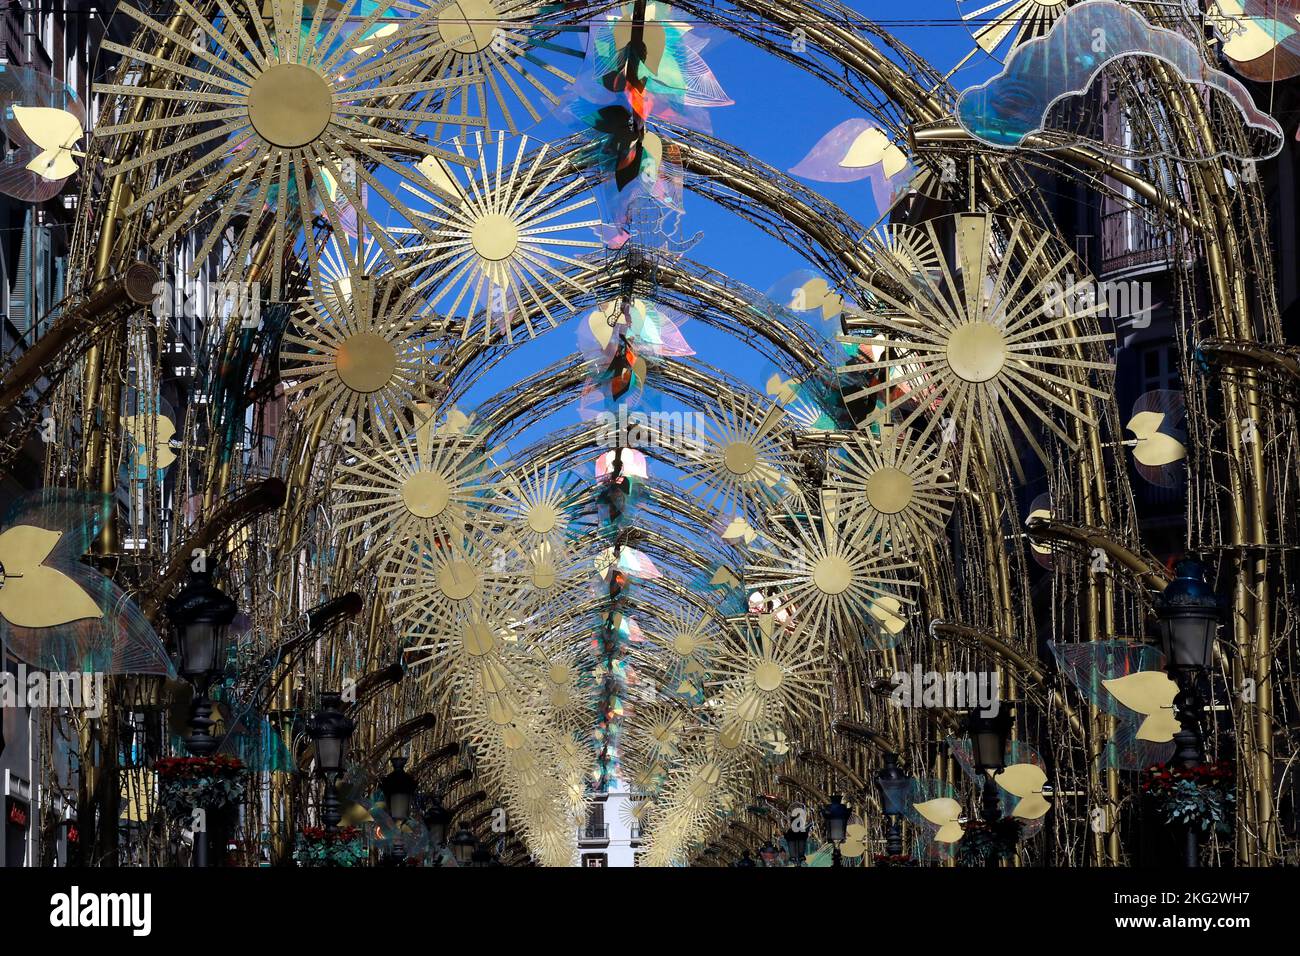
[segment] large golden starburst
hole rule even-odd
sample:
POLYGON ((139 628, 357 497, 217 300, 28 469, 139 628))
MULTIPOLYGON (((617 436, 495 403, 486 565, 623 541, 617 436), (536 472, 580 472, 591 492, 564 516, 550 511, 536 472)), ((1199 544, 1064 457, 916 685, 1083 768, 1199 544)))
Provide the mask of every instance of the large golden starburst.
MULTIPOLYGON (((247 213, 233 261, 243 267, 255 239, 269 231, 272 298, 280 299, 286 253, 297 245, 319 204, 336 229, 344 220, 330 193, 338 192, 357 218, 358 228, 373 235, 395 258, 396 248, 369 210, 363 186, 400 217, 404 206, 390 188, 393 181, 420 176, 406 160, 412 156, 439 157, 450 163, 466 163, 464 155, 432 144, 413 129, 426 122, 468 128, 484 125, 484 118, 405 108, 409 98, 469 83, 464 75, 412 81, 393 69, 421 20, 414 19, 380 39, 372 34, 385 5, 363 19, 354 13, 359 0, 345 0, 333 10, 323 2, 306 18, 301 0, 280 0, 265 6, 260 0, 218 0, 210 16, 186 0, 176 0, 176 15, 165 24, 123 2, 117 8, 142 26, 131 48, 105 40, 102 47, 140 66, 140 84, 97 84, 96 92, 144 100, 152 109, 146 119, 106 124, 95 131, 100 137, 145 134, 152 147, 105 170, 109 178, 147 169, 146 187, 127 205, 127 217, 152 209, 155 225, 149 239, 162 252, 175 235, 207 214, 209 201, 219 199, 219 209, 194 264, 198 270, 239 213, 247 213)), ((314 242, 305 243, 314 265, 314 242)))
POLYGON ((544 541, 527 549, 516 542, 509 549, 511 557, 508 569, 513 580, 519 582, 515 598, 518 613, 536 629, 555 628, 561 626, 571 612, 574 605, 587 597, 587 591, 584 585, 590 578, 588 558, 582 551, 567 544, 552 544, 544 541))
POLYGON ((511 533, 523 548, 529 550, 544 544, 554 547, 567 546, 576 529, 574 518, 581 492, 573 487, 560 471, 548 464, 543 467, 535 465, 513 471, 501 487, 497 502, 504 510, 511 533))
POLYGON ((660 612, 647 630, 647 636, 656 649, 662 664, 663 691, 672 696, 692 699, 702 691, 708 665, 719 649, 717 619, 694 608, 690 609, 677 605, 660 612))
POLYGON ((636 704, 630 717, 626 720, 623 732, 624 764, 628 766, 640 764, 653 765, 659 762, 672 762, 678 755, 688 728, 693 721, 681 707, 665 702, 636 704))
MULTIPOLYGON (((845 341, 870 347, 841 371, 872 374, 868 384, 845 398, 880 398, 880 404, 867 423, 892 421, 894 410, 908 404, 915 406, 897 424, 905 429, 922 419, 921 439, 954 443, 960 447, 958 482, 964 484, 973 447, 998 445, 1019 475, 1023 475, 1012 430, 1032 446, 1043 461, 1051 461, 1026 418, 1026 413, 1072 450, 1078 444, 1055 419, 1055 414, 1096 426, 1088 398, 1106 399, 1109 392, 1089 382, 1090 375, 1111 371, 1112 365, 1095 357, 1095 349, 1112 337, 1095 331, 1091 318, 1105 309, 1105 302, 1080 303, 1064 292, 1075 285, 1076 256, 1054 245, 1051 235, 1018 220, 997 220, 986 214, 962 214, 953 218, 959 273, 955 275, 941 257, 939 272, 914 275, 905 264, 882 257, 877 266, 895 272, 896 285, 911 287, 910 295, 876 287, 870 291, 892 311, 854 317, 853 329, 870 328, 872 334, 846 334, 845 341)), ((931 246, 943 247, 933 219, 923 226, 931 246)))
POLYGON ((695 435, 682 464, 685 493, 697 496, 703 507, 712 508, 725 515, 753 518, 764 513, 781 495, 781 487, 791 473, 792 463, 782 441, 783 410, 779 404, 764 407, 741 394, 725 393, 703 414, 703 434, 695 435))
MULTIPOLYGON (((351 461, 340 466, 333 488, 350 496, 334 505, 340 520, 335 529, 356 541, 369 538, 378 552, 422 534, 453 533, 472 521, 482 524, 488 517, 483 507, 498 491, 504 478, 490 456, 482 453, 476 442, 458 437, 436 438, 431 417, 410 424, 398 418, 391 425, 385 418, 378 418, 352 451, 351 461)), ((432 415, 427 405, 416 412, 432 415)))
POLYGON ((858 529, 867 541, 875 541, 895 552, 910 552, 930 541, 943 529, 953 508, 955 487, 936 448, 916 440, 910 432, 882 426, 876 436, 870 429, 858 433, 830 457, 827 480, 838 491, 845 524, 858 529))
POLYGON ((478 323, 485 342, 499 332, 511 343, 520 325, 533 337, 539 319, 554 328, 576 308, 571 297, 582 293, 597 266, 576 256, 603 247, 587 237, 600 220, 590 217, 596 200, 577 171, 546 144, 520 136, 509 158, 505 138, 497 138, 495 146, 476 133, 467 139, 457 138, 450 143, 461 158, 478 169, 464 174, 464 184, 449 175, 440 191, 430 191, 404 182, 402 186, 412 195, 421 230, 433 238, 417 237, 403 250, 407 263, 398 274, 415 275, 413 289, 430 293, 429 308, 462 320, 462 337, 468 338, 478 323))
POLYGON ((736 634, 713 665, 714 679, 709 683, 721 691, 719 746, 731 750, 743 743, 754 743, 773 726, 789 726, 811 721, 821 710, 827 687, 828 677, 820 650, 791 632, 777 626, 770 614, 748 615, 734 624, 736 634))
POLYGON ((497 539, 473 528, 451 534, 435 534, 402 542, 394 547, 387 567, 379 572, 380 581, 390 594, 390 615, 408 631, 424 628, 436 629, 468 618, 484 607, 484 602, 513 592, 514 582, 509 572, 510 560, 497 539))
POLYGON ((585 31, 549 24, 540 16, 544 7, 532 0, 397 0, 395 8, 412 11, 422 22, 411 31, 411 44, 420 50, 419 58, 408 66, 414 80, 464 78, 440 99, 435 91, 424 92, 416 104, 453 108, 459 97, 464 113, 488 117, 490 126, 518 133, 526 122, 535 123, 560 102, 560 92, 575 80, 566 70, 582 65, 585 31))
POLYGON ((916 601, 907 592, 917 584, 910 575, 915 563, 898 556, 863 535, 860 529, 841 528, 837 496, 832 492, 823 494, 822 515, 778 515, 763 543, 754 545, 752 562, 746 569, 746 587, 760 589, 774 603, 778 601, 787 618, 785 625, 825 650, 834 635, 846 640, 858 638, 862 623, 878 603, 914 605, 916 601))
POLYGON ((1055 22, 1067 9, 1072 0, 993 0, 989 3, 982 0, 957 0, 962 20, 970 31, 978 48, 1001 60, 1005 60, 1012 50, 1027 41, 1046 34, 1055 22))
POLYGON ((309 418, 328 417, 350 421, 348 444, 356 440, 371 418, 400 417, 411 421, 418 413, 418 405, 436 405, 435 395, 440 389, 435 382, 441 335, 437 329, 427 330, 414 316, 419 302, 394 282, 355 277, 346 291, 336 284, 332 291, 306 303, 292 330, 283 334, 280 355, 284 393, 291 398, 295 410, 309 418))

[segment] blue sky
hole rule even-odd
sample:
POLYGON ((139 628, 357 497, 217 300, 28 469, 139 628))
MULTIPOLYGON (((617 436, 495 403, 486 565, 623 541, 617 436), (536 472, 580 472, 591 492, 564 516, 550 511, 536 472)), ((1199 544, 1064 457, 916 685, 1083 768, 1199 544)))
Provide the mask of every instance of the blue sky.
MULTIPOLYGON (((715 137, 734 143, 771 167, 785 171, 799 162, 828 130, 845 120, 863 116, 851 102, 801 69, 765 53, 738 38, 715 30, 703 56, 735 105, 709 110, 715 137)), ((688 191, 685 200, 684 232, 703 234, 689 257, 763 292, 795 270, 809 268, 799 255, 731 213, 688 191)), ((897 3, 874 2, 853 4, 862 14, 880 21, 930 19, 946 21, 937 25, 886 27, 945 73, 974 47, 969 32, 959 21, 956 0, 919 0, 901 9, 897 3)), ((471 402, 483 400, 511 380, 522 378, 576 350, 576 321, 572 319, 562 327, 516 349, 490 378, 470 392, 471 402)), ((700 358, 759 387, 769 370, 764 359, 723 332, 688 322, 683 331, 700 358)), ((877 219, 868 181, 842 184, 809 184, 866 225, 877 219)), ((952 79, 960 87, 980 82, 996 71, 997 64, 981 52, 952 79)), ((570 130, 551 118, 529 131, 530 135, 559 139, 570 130)), ((561 427, 578 421, 576 406, 552 415, 548 427, 561 427)), ((529 440, 544 429, 530 429, 529 440)))

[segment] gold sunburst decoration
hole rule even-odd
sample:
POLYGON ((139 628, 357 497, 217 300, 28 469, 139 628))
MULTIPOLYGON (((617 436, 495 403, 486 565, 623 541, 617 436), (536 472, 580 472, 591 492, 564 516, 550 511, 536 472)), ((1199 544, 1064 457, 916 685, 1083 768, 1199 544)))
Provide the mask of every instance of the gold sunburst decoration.
POLYGON ((474 692, 484 700, 509 700, 511 714, 518 712, 527 661, 518 649, 517 626, 508 605, 500 595, 489 593, 483 601, 458 605, 451 617, 416 620, 407 629, 410 642, 404 649, 407 665, 426 687, 456 688, 459 693, 474 692))
POLYGON ((954 505, 955 484, 948 475, 943 461, 934 446, 917 441, 912 434, 886 425, 879 428, 878 436, 867 430, 858 433, 831 456, 827 474, 827 482, 840 492, 838 499, 843 505, 843 520, 849 526, 858 528, 866 541, 876 541, 893 551, 912 551, 933 540, 944 528, 954 505))
POLYGON ((386 567, 379 572, 380 584, 388 590, 391 616, 406 629, 426 628, 433 630, 462 620, 480 610, 488 599, 512 600, 515 584, 509 572, 509 555, 502 556, 500 541, 478 530, 472 528, 453 534, 436 534, 407 541, 394 548, 386 567))
POLYGON ((557 719, 562 720, 577 710, 584 709, 588 701, 583 688, 583 674, 580 663, 590 666, 591 661, 586 661, 579 652, 571 648, 566 648, 552 655, 537 654, 533 660, 538 676, 533 683, 533 690, 542 694, 546 705, 557 719))
POLYGON ((405 183, 401 184, 414 198, 414 214, 433 239, 418 237, 403 250, 407 263, 398 273, 417 276, 412 288, 429 294, 429 307, 463 323, 462 337, 468 338, 478 322, 485 342, 499 332, 511 343, 520 325, 532 338, 540 321, 554 328, 575 309, 573 297, 584 293, 597 265, 576 257, 603 247, 588 237, 600 219, 590 218, 596 200, 575 168, 546 144, 521 135, 514 143, 510 158, 504 136, 493 144, 476 133, 467 139, 455 138, 450 145, 478 171, 466 173, 457 199, 405 183))
POLYGON ((587 598, 587 589, 583 586, 590 578, 587 555, 572 545, 543 542, 527 549, 507 536, 505 540, 507 560, 505 567, 510 579, 518 583, 515 597, 517 613, 535 628, 554 628, 561 625, 575 604, 587 598))
MULTIPOLYGON (((565 70, 580 65, 584 56, 584 31, 558 24, 550 25, 540 15, 544 7, 532 0, 397 0, 394 8, 412 11, 422 21, 411 33, 412 44, 420 46, 419 62, 413 65, 413 79, 438 78, 464 78, 437 104, 443 110, 453 107, 458 96, 466 114, 487 116, 492 127, 502 125, 512 133, 518 133, 526 118, 534 124, 561 102, 559 92, 574 82, 574 76, 565 70)), ((417 101, 421 105, 434 105, 435 92, 429 90, 417 101)))
POLYGON ((702 434, 694 436, 694 449, 686 454, 681 466, 686 494, 696 496, 702 506, 726 515, 754 516, 763 514, 781 495, 781 488, 792 470, 792 462, 782 441, 784 410, 779 403, 764 407, 741 394, 725 393, 704 413, 702 434))
POLYGON ((372 417, 400 416, 409 421, 418 414, 418 405, 437 405, 434 395, 441 387, 434 384, 441 340, 438 330, 426 330, 414 316, 419 302, 395 282, 356 276, 347 292, 336 285, 331 293, 305 303, 296 326, 282 337, 280 356, 284 393, 289 396, 295 410, 311 419, 323 416, 348 420, 354 441, 372 417))
POLYGON ((748 615, 733 623, 735 638, 727 644, 713 667, 714 677, 710 684, 721 689, 719 747, 730 751, 742 744, 755 743, 774 726, 794 725, 811 721, 821 712, 828 681, 822 655, 805 640, 776 626, 771 614, 748 615))
POLYGON ((574 492, 559 471, 548 464, 543 467, 535 465, 512 472, 498 494, 498 502, 503 508, 512 533, 522 548, 530 550, 544 544, 555 547, 567 544, 574 530, 573 511, 576 503, 574 492))
MULTIPOLYGON (((434 422, 428 417, 410 424, 398 418, 391 423, 385 418, 375 418, 372 430, 361 436, 348 461, 339 466, 333 489, 350 496, 333 507, 340 520, 335 529, 355 543, 366 538, 373 542, 371 554, 382 554, 395 542, 404 542, 416 536, 453 532, 472 522, 483 524, 488 520, 483 506, 497 493, 503 479, 490 454, 483 454, 475 442, 456 437, 434 438, 434 422)), ((415 414, 432 415, 432 409, 423 405, 415 414)))
MULTIPOLYGON (((1079 303, 1062 291, 1074 285, 1071 269, 1082 271, 1073 253, 1057 245, 1050 234, 1018 220, 995 219, 984 213, 952 216, 958 274, 941 259, 939 272, 921 275, 911 294, 897 296, 883 288, 870 289, 894 314, 856 315, 844 340, 884 351, 864 353, 841 370, 852 373, 875 373, 867 385, 845 398, 879 398, 870 422, 891 422, 895 410, 907 404, 915 406, 896 424, 904 430, 923 418, 920 440, 954 442, 960 447, 958 482, 964 486, 973 446, 997 444, 1023 479, 1013 430, 1045 461, 1051 461, 1026 418, 1030 416, 1072 450, 1078 444, 1053 416, 1069 417, 1095 428, 1089 398, 1106 399, 1110 392, 1090 383, 1091 376, 1112 371, 1114 365, 1096 358, 1100 345, 1112 337, 1095 331, 1094 317, 1106 308, 1104 301, 1079 303)), ((878 265, 905 285, 904 265, 885 258, 878 265)), ((934 219, 924 225, 930 245, 943 248, 934 219)))
POLYGON ((630 829, 636 829, 642 838, 644 838, 648 823, 654 809, 654 801, 642 799, 623 800, 620 810, 620 821, 630 829))
POLYGON ((1004 60, 1012 51, 1023 43, 1046 34, 1057 20, 1069 8, 1070 0, 964 0, 957 0, 961 16, 978 48, 1000 60, 1004 60))
POLYGON ((696 609, 689 609, 674 605, 667 613, 661 612, 648 629, 650 641, 658 648, 658 655, 663 667, 664 691, 671 695, 686 698, 693 698, 702 692, 709 662, 719 650, 717 621, 696 609))
POLYGON ((913 562, 882 548, 878 542, 868 539, 859 528, 841 528, 839 497, 834 491, 823 491, 821 515, 787 515, 775 517, 765 541, 753 547, 753 560, 746 570, 746 584, 779 601, 788 618, 785 627, 798 631, 804 639, 828 649, 832 636, 855 639, 873 606, 889 599, 911 607, 916 601, 907 592, 916 586, 913 562))
POLYGON ((928 240, 923 232, 912 226, 900 223, 890 223, 877 226, 870 233, 868 243, 871 253, 866 259, 864 276, 871 285, 897 283, 899 274, 914 277, 912 281, 922 281, 921 277, 937 273, 939 269, 939 252, 928 240), (890 266, 886 269, 878 269, 877 264, 882 260, 888 260, 890 266))
MULTIPOLYGON (((257 0, 218 0, 210 16, 186 0, 178 0, 176 29, 124 3, 117 8, 141 25, 131 48, 106 39, 102 48, 138 65, 145 80, 139 84, 96 84, 97 93, 145 100, 150 118, 100 126, 97 137, 148 134, 164 144, 125 159, 104 171, 110 179, 144 169, 150 173, 146 188, 128 204, 124 214, 132 217, 152 207, 157 222, 150 241, 160 253, 179 232, 206 214, 210 200, 220 200, 220 210, 194 263, 199 269, 239 212, 251 208, 239 237, 235 263, 246 263, 253 243, 269 224, 273 300, 281 296, 286 249, 294 249, 319 201, 336 227, 344 219, 328 193, 337 189, 356 215, 359 229, 372 235, 395 257, 395 245, 369 211, 360 190, 364 186, 399 216, 404 207, 390 187, 391 181, 419 177, 406 158, 431 155, 452 163, 466 163, 464 155, 431 144, 413 128, 427 122, 466 128, 484 126, 484 118, 405 108, 410 97, 470 82, 464 75, 411 81, 396 69, 419 21, 413 19, 379 41, 355 44, 380 22, 384 4, 364 19, 355 15, 358 0, 346 0, 333 11, 323 2, 306 18, 301 0, 283 0, 266 5, 257 0)), ((305 243, 314 267, 314 242, 305 243)))
POLYGON ((626 720, 623 732, 624 763, 637 762, 642 765, 672 762, 679 754, 691 722, 682 708, 666 703, 637 704, 630 717, 626 720))

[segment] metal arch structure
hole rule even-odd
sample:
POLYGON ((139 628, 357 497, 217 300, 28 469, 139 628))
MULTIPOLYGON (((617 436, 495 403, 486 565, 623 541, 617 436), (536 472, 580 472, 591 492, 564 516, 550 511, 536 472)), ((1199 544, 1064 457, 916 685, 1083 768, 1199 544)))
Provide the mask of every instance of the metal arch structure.
MULTIPOLYGON (((951 210, 992 222, 982 245, 998 249, 1021 221, 1057 242, 1056 228, 1025 183, 1027 166, 1055 169, 1100 192, 1112 190, 1102 176, 1128 187, 1180 236, 1190 228, 1206 264, 1209 318, 1184 330, 1190 346, 1212 335, 1232 376, 1193 376, 1200 515, 1209 531, 1191 543, 1221 553, 1233 586, 1234 677, 1252 677, 1259 696, 1231 705, 1243 741, 1240 776, 1249 792, 1234 854, 1244 863, 1286 859, 1272 801, 1275 767, 1272 634, 1288 629, 1292 608, 1272 596, 1287 580, 1267 559, 1270 546, 1291 546, 1294 510, 1242 476, 1289 476, 1285 444, 1241 441, 1246 420, 1284 431, 1294 412, 1262 383, 1251 349, 1277 355, 1280 335, 1269 257, 1257 239, 1265 219, 1258 185, 1228 182, 1222 164, 1173 164, 1189 192, 1185 208, 1150 180, 1083 146, 1034 143, 1019 163, 972 140, 948 121, 955 95, 938 72, 884 31, 838 4, 745 0, 726 7, 685 2, 682 9, 706 22, 728 26, 760 50, 809 71, 872 117, 923 161, 942 153, 966 160, 970 175, 952 189, 951 210), (797 55, 786 41, 800 29, 811 53, 797 55), (1224 426, 1212 420, 1222 402, 1224 426)), ((994 661, 1010 694, 1031 705, 1022 733, 1049 753, 1054 773, 1088 776, 1086 808, 1116 809, 1121 775, 1093 765, 1115 722, 1061 683, 1029 690, 1018 682, 1052 680, 1024 665, 1036 650, 1020 518, 1008 509, 1014 462, 1001 447, 979 443, 963 471, 952 541, 960 558, 930 546, 918 559, 919 610, 890 648, 865 649, 854 634, 822 647, 829 694, 841 711, 809 724, 787 714, 782 731, 820 755, 814 791, 868 775, 877 757, 834 732, 837 718, 888 729, 915 766, 935 767, 940 780, 961 785, 956 765, 940 753, 941 729, 890 709, 871 686, 878 672, 910 659, 947 671, 994 661), (958 644, 937 640, 928 619, 995 638, 958 644)), ((364 552, 371 542, 335 545, 341 494, 331 473, 355 457, 323 415, 283 425, 270 452, 238 447, 222 424, 262 416, 276 400, 274 375, 266 393, 199 414, 183 440, 183 475, 171 488, 173 514, 225 500, 264 468, 287 483, 293 508, 252 521, 233 538, 223 578, 253 595, 252 613, 267 648, 275 648, 305 604, 352 587, 372 595, 363 618, 327 638, 318 659, 329 681, 371 672, 410 642, 364 552), (327 568, 303 556, 337 553, 327 568)), ((126 213, 151 184, 135 172, 100 183, 86 176, 82 208, 103 210, 78 236, 74 299, 96 312, 102 335, 77 334, 58 346, 60 372, 48 389, 81 423, 82 447, 51 451, 47 475, 75 475, 79 488, 117 494, 123 369, 161 350, 161 337, 140 349, 127 317, 102 305, 114 277, 140 258, 159 260, 147 243, 185 210, 126 213), (79 387, 63 378, 76 365, 79 387)), ((687 187, 788 244, 859 306, 843 322, 847 334, 870 335, 905 306, 924 312, 925 298, 881 280, 881 260, 904 272, 907 264, 813 190, 765 166, 736 147, 683 128, 665 128, 682 155, 687 187)), ((1081 454, 1043 463, 1054 500, 1052 520, 1141 553, 1125 467, 1107 451, 1123 438, 1114 401, 1088 392, 1095 375, 1070 372, 1048 390, 1076 411, 1058 420, 1081 454)), ((756 741, 730 737, 726 723, 701 717, 697 730, 715 745, 690 751, 664 786, 655 825, 677 843, 654 847, 661 862, 688 859, 693 844, 724 841, 726 807, 787 778, 759 758, 756 741)), ((463 741, 483 754, 484 776, 465 780, 460 802, 503 798, 525 819, 521 838, 539 860, 564 861, 554 821, 572 822, 581 800, 550 817, 534 804, 566 800, 489 741, 494 715, 459 714, 440 698, 435 726, 415 748, 426 754, 463 741)), ((739 330, 793 372, 831 372, 806 326, 791 317, 753 314, 751 292, 698 264, 654 263, 653 294, 716 327, 739 330)), ((1057 552, 1061 623, 1080 643, 1143 630, 1149 580, 1090 575, 1077 555, 1057 552)), ((97 170, 160 151, 166 130, 197 124, 174 73, 142 58, 132 79, 168 93, 153 102, 118 91, 109 101, 115 122, 139 126, 128 137, 93 139, 87 162, 97 170)), ((553 411, 586 379, 572 366, 497 392, 474 429, 444 442, 493 466, 495 446, 553 411)), ((702 572, 715 566, 691 547, 708 510, 667 488, 650 486, 646 526, 628 536, 665 562, 702 572)), ((794 517, 833 527, 840 507, 816 477, 835 465, 838 448, 871 433, 872 422, 856 433, 803 437, 785 449, 807 469, 793 475, 799 504, 775 515, 774 528, 794 517)), ((233 324, 212 330, 203 344, 217 396, 240 395, 273 360, 279 332, 243 333, 233 324)), ((242 227, 253 239, 224 273, 258 284, 300 281, 306 266, 276 258, 275 216, 256 207, 242 227)), ((153 573, 186 553, 186 533, 127 555, 118 523, 108 521, 94 548, 101 566, 145 591, 153 573)), ((1211 129, 1197 97, 1153 66, 1136 66, 1175 121, 1166 132, 1178 143, 1210 142, 1238 131, 1211 129)), ((438 393, 450 405, 512 352, 503 346, 481 347, 471 338, 447 345, 436 374, 438 393)), ((406 717, 435 710, 416 681, 396 684, 356 740, 363 757, 373 754, 406 717)), ((1122 862, 1119 827, 1089 834, 1086 815, 1057 813, 1066 861, 1122 862)), ((567 467, 592 457, 592 429, 562 430, 522 452, 516 466, 567 467)), ((731 381, 703 363, 667 362, 649 376, 688 404, 731 381)), ((564 760, 564 735, 523 702, 509 726, 529 740, 520 749, 534 760, 564 760)), ((296 820, 314 812, 300 789, 276 784, 269 823, 284 854, 296 820)), ((574 300, 585 308, 647 278, 622 262, 574 300)), ((274 710, 284 722, 319 685, 284 667, 274 710)), ((1052 332, 1054 354, 1067 362, 1086 362, 1087 315, 1052 332)), ((722 620, 716 604, 668 581, 647 585, 646 617, 653 617, 659 592, 722 620)), ((563 635, 576 639, 601 601, 575 601, 563 635)), ((186 19, 183 9, 164 24, 174 37, 146 55, 166 59, 186 19)), ((408 116, 376 116, 376 143, 401 129, 408 116)), ((318 238, 310 228, 291 245, 294 258, 308 258, 318 238)), ((160 159, 154 183, 183 167, 185 153, 160 159)), ((728 662, 741 667, 756 653, 741 635, 728 662)), ((537 675, 525 668, 515 690, 523 698, 537 675)), ((605 542, 593 534, 573 542, 584 553, 605 542)), ((436 317, 405 332, 446 330, 436 317)), ((954 233, 939 228, 945 262, 954 233)), ((571 791, 575 768, 566 764, 560 778, 571 791)))

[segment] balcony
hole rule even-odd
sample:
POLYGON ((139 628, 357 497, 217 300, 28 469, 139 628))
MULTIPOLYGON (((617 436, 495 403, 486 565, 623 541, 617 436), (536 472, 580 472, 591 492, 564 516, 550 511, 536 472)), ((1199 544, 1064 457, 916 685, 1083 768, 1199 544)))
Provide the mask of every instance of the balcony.
POLYGON ((595 843, 608 844, 610 837, 610 829, 608 824, 589 824, 581 829, 579 835, 579 842, 585 844, 595 843))
POLYGON ((1160 228, 1146 219, 1139 211, 1124 208, 1108 210, 1102 217, 1101 266, 1099 278, 1108 279, 1133 273, 1155 271, 1173 266, 1177 250, 1173 231, 1160 228))

